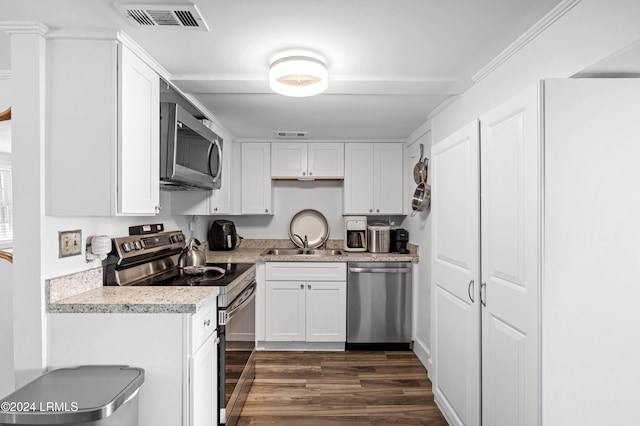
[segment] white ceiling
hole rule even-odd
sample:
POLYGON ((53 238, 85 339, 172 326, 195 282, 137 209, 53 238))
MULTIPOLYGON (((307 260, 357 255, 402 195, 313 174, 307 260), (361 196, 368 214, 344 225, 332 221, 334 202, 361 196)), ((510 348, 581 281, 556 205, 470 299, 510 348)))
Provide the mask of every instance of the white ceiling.
MULTIPOLYGON (((175 84, 184 91, 192 94, 205 106, 239 139, 271 139, 278 130, 308 131, 309 139, 404 139, 425 121, 428 114, 448 98, 462 92, 472 84, 472 76, 557 5, 561 0, 305 0, 240 0, 228 1, 200 0, 195 3, 210 28, 208 32, 160 28, 136 28, 120 15, 110 0, 0 0, 0 21, 40 21, 49 27, 52 34, 61 29, 122 29, 171 73, 175 84), (296 48, 314 51, 326 58, 330 75, 328 92, 311 98, 289 98, 274 94, 268 89, 267 74, 271 58, 281 51, 296 48)), ((0 34, 0 69, 10 69, 8 38, 0 34)), ((150 4, 186 4, 184 0, 150 0, 150 4)))

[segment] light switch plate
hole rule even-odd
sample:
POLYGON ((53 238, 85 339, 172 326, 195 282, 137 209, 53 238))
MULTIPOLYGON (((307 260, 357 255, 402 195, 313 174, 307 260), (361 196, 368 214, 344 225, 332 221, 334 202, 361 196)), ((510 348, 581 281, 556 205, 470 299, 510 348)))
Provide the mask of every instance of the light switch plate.
POLYGON ((71 231, 59 231, 59 258, 62 258, 71 256, 80 255, 82 247, 81 240, 82 242, 81 230, 75 230, 71 231))

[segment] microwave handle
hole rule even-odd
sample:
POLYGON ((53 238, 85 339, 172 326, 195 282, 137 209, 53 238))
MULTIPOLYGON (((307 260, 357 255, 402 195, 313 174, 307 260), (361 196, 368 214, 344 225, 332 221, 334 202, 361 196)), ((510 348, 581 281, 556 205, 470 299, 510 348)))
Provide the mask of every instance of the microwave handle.
POLYGON ((213 178, 213 182, 217 182, 220 178, 220 172, 222 165, 222 151, 217 139, 210 144, 208 155, 208 167, 210 176, 213 178), (214 146, 216 147, 219 161, 218 162, 217 171, 216 169, 215 174, 211 168, 211 158, 213 151, 214 146))

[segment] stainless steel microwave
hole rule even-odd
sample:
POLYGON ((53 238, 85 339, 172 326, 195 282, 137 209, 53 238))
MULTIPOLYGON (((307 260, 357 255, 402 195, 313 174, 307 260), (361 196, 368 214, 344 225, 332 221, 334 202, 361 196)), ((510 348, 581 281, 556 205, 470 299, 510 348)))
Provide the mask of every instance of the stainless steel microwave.
POLYGON ((169 102, 160 102, 160 181, 162 190, 206 190, 219 189, 221 185, 223 142, 222 138, 217 135, 178 104, 169 102))

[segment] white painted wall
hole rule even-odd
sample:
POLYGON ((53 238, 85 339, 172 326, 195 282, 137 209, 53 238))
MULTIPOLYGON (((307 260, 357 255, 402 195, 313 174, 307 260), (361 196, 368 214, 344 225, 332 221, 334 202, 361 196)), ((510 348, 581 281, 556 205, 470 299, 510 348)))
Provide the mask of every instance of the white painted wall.
POLYGON ((298 212, 304 209, 316 209, 326 217, 329 227, 331 239, 342 238, 344 234, 342 225, 343 183, 330 181, 295 182, 283 181, 272 181, 272 188, 273 216, 238 216, 230 218, 236 225, 239 234, 245 238, 258 239, 269 238, 288 239, 289 224, 293 216, 298 212))
MULTIPOLYGON (((430 368, 431 326, 431 233, 430 207, 420 212, 415 212, 404 219, 401 226, 409 231, 410 241, 419 246, 418 281, 414 299, 414 305, 416 312, 414 351, 421 361, 428 369, 430 368)), ((420 157, 420 144, 424 145, 424 157, 430 157, 431 139, 431 130, 428 122, 412 134, 407 143, 405 154, 406 184, 407 188, 405 192, 410 201, 417 185, 413 177, 413 169, 420 157)))
POLYGON ((435 143, 503 101, 545 78, 568 78, 640 39, 640 3, 636 0, 613 0, 604 2, 600 0, 581 0, 574 7, 487 76, 469 89, 454 103, 432 119, 433 139, 435 143))
POLYGON ((59 259, 58 232, 63 231, 80 229, 82 233, 82 239, 85 244, 95 235, 107 235, 111 237, 120 237, 128 235, 129 227, 134 225, 163 223, 167 231, 180 229, 185 232, 185 236, 190 237, 191 235, 188 231, 188 216, 178 216, 174 217, 169 215, 170 207, 169 192, 161 192, 160 204, 163 208, 158 216, 142 217, 56 217, 47 216, 43 217, 42 238, 43 276, 47 279, 66 275, 101 266, 101 262, 97 260, 87 263, 85 255, 86 251, 83 245, 82 255, 59 259))

